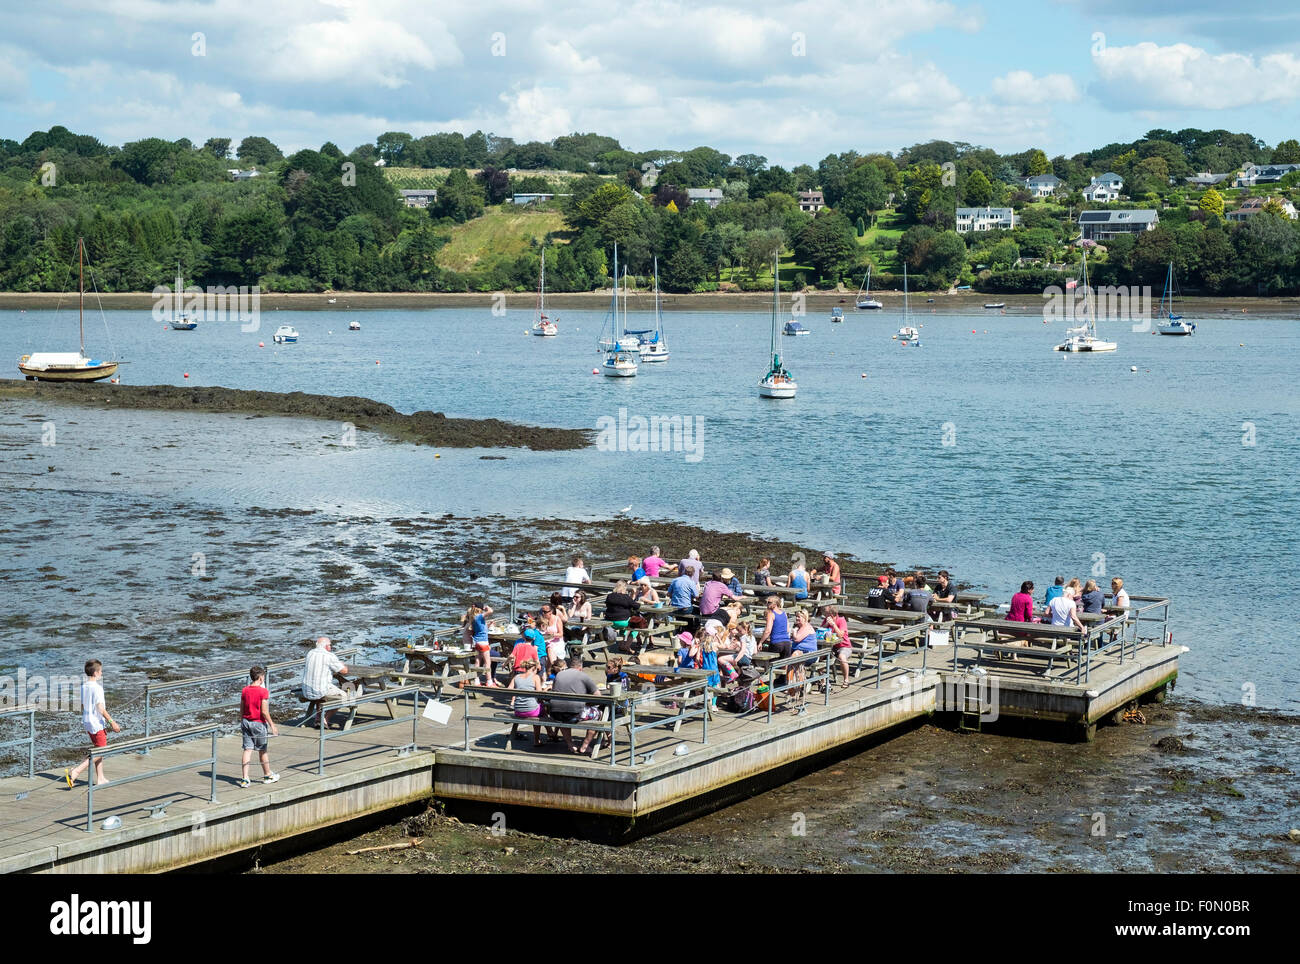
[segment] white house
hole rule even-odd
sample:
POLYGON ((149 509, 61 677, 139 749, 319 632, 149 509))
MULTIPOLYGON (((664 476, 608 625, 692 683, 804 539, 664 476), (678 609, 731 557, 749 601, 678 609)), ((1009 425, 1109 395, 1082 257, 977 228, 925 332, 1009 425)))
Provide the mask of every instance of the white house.
POLYGON ((1034 197, 1051 197, 1064 182, 1052 173, 1029 176, 1023 180, 1025 187, 1034 197))
POLYGON ((821 190, 798 191, 798 201, 800 210, 809 213, 815 213, 821 210, 825 207, 824 195, 821 190))
POLYGON ((401 189, 400 193, 405 207, 425 209, 437 201, 437 189, 410 189, 401 189))
POLYGON ((1263 165, 1247 164, 1239 172, 1233 182, 1233 187, 1250 187, 1263 183, 1272 183, 1280 181, 1282 177, 1289 173, 1300 169, 1300 164, 1269 164, 1263 165))
POLYGON ((1112 172, 1108 172, 1092 178, 1089 185, 1084 189, 1083 195, 1087 201, 1094 203, 1108 203, 1119 199, 1124 183, 1120 176, 1112 172))
POLYGON ((716 208, 724 199, 723 189, 719 188, 688 188, 686 193, 691 204, 704 202, 711 208, 716 208))
POLYGON ((1084 211, 1079 214, 1078 222, 1083 240, 1103 242, 1122 234, 1135 234, 1154 229, 1159 222, 1158 212, 1152 209, 1128 210, 1084 211))
POLYGON ((1008 207, 995 208, 986 206, 981 208, 964 208, 960 207, 956 209, 956 233, 980 232, 996 229, 1013 230, 1016 224, 1016 217, 1012 208, 1008 207))
POLYGON ((1239 209, 1226 213, 1225 218, 1230 221, 1243 222, 1264 210, 1265 203, 1270 200, 1276 200, 1280 203, 1285 214, 1289 219, 1296 220, 1298 216, 1297 210, 1290 200, 1283 198, 1265 198, 1253 197, 1245 200, 1239 209))

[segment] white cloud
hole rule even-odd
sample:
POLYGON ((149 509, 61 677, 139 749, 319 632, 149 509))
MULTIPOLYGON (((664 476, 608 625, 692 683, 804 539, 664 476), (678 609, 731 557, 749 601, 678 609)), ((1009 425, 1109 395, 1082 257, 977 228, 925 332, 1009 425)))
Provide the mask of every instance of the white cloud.
POLYGON ((1015 70, 996 78, 991 83, 991 90, 998 100, 1008 104, 1036 104, 1066 102, 1074 102, 1080 100, 1080 93, 1073 79, 1065 74, 1050 74, 1038 77, 1025 70, 1015 70))
POLYGON ((1256 57, 1238 53, 1212 54, 1201 48, 1182 43, 1165 46, 1145 42, 1130 46, 1106 46, 1093 57, 1100 79, 1099 92, 1111 105, 1127 109, 1170 107, 1221 109, 1273 102, 1293 102, 1300 93, 1300 59, 1289 53, 1275 53, 1256 57))

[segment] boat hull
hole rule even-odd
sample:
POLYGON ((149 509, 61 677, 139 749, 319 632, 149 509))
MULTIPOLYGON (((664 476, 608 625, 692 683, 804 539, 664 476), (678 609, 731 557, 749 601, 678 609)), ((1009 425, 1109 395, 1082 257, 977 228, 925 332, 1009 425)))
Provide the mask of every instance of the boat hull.
POLYGON ((758 388, 758 392, 761 397, 775 399, 787 399, 796 397, 797 388, 797 384, 793 383, 788 383, 777 385, 760 382, 758 388))
POLYGON ((1112 352, 1117 350, 1117 343, 1104 342, 1099 341, 1095 342, 1082 344, 1074 344, 1066 343, 1055 347, 1056 351, 1071 353, 1091 353, 1112 352))
POLYGON ((535 326, 531 332, 534 336, 543 337, 554 337, 558 335, 558 328, 552 326, 540 328, 535 326))
POLYGON ((637 373, 637 367, 603 366, 602 371, 603 375, 607 377, 634 377, 637 373))
POLYGON ((656 352, 647 352, 644 348, 640 354, 640 362, 644 364, 647 363, 663 363, 669 360, 670 354, 668 351, 656 352))
POLYGON ((883 304, 877 301, 869 301, 871 302, 858 303, 855 307, 859 310, 878 310, 883 308, 883 304))
POLYGON ((40 369, 30 367, 20 363, 18 367, 21 373, 29 380, 52 381, 96 381, 111 377, 116 373, 118 366, 116 362, 90 367, 40 369))

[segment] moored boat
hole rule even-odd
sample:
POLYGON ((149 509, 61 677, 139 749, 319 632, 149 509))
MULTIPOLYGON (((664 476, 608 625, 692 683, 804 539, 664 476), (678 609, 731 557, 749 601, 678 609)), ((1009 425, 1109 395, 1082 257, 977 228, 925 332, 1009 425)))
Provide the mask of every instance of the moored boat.
POLYGON ((78 311, 80 346, 78 352, 39 352, 23 355, 18 362, 19 371, 28 380, 53 381, 96 381, 113 376, 119 367, 117 361, 106 361, 89 357, 85 353, 84 324, 84 240, 79 238, 77 244, 79 276, 79 294, 78 311))
POLYGON ((770 341, 771 363, 767 373, 759 380, 758 391, 760 397, 776 399, 795 398, 798 387, 793 375, 784 368, 781 357, 776 348, 777 320, 779 309, 779 262, 774 258, 774 295, 771 322, 771 334, 770 341))

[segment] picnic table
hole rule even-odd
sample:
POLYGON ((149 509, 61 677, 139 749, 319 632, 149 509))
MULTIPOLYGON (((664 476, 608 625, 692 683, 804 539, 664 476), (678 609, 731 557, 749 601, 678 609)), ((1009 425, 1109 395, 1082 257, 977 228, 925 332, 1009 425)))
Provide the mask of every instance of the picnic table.
MULTIPOLYGON (((345 692, 345 699, 351 699, 370 686, 382 691, 392 688, 389 684, 395 672, 388 666, 369 666, 350 664, 347 675, 339 672, 333 675, 345 692), (354 691, 349 696, 349 690, 354 691)), ((311 711, 295 725, 305 726, 328 708, 328 702, 324 700, 308 700, 299 692, 300 698, 309 703, 311 711)), ((354 704, 347 707, 347 714, 342 727, 345 732, 350 729, 356 718, 358 706, 354 704)), ((392 699, 383 700, 391 719, 397 718, 392 699)))

